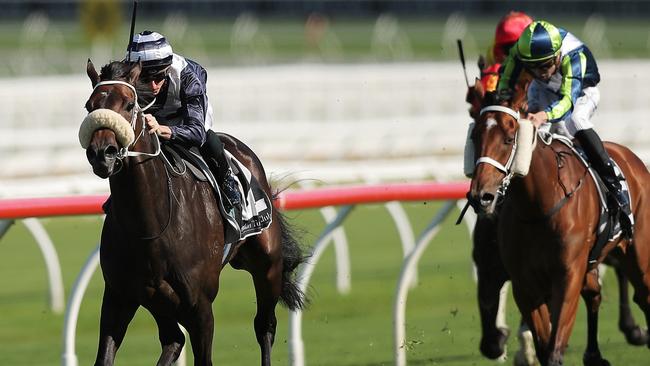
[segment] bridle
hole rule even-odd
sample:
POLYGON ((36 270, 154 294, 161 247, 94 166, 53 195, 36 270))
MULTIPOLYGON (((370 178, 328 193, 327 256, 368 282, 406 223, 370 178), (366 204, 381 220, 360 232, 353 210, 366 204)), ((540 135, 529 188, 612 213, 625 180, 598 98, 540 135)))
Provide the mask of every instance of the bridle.
MULTIPOLYGON (((117 159, 122 163, 115 175, 120 171, 123 165, 123 160, 128 157, 146 156, 151 157, 155 157, 161 155, 164 159, 165 163, 171 166, 164 154, 161 154, 161 144, 158 135, 154 133, 156 144, 156 151, 153 153, 141 152, 129 150, 130 148, 135 146, 139 138, 143 136, 146 130, 145 121, 141 113, 145 111, 154 104, 155 99, 145 107, 140 107, 137 101, 137 92, 134 86, 126 82, 117 80, 110 80, 97 83, 93 89, 93 93, 98 87, 106 85, 123 85, 128 87, 134 93, 134 106, 131 112, 130 124, 135 133, 138 119, 142 125, 140 132, 133 142, 127 146, 120 148, 117 155, 117 159)), ((165 171, 167 175, 168 195, 168 202, 169 210, 167 222, 158 234, 139 238, 142 240, 151 240, 156 239, 163 235, 171 223, 172 215, 172 192, 171 179, 166 168, 165 171)))
MULTIPOLYGON (((505 164, 502 164, 498 161, 488 156, 482 156, 476 160, 475 166, 484 163, 491 165, 504 174, 504 176, 497 190, 497 198, 503 196, 507 190, 508 187, 514 174, 512 170, 512 166, 515 158, 518 146, 517 140, 518 131, 515 132, 514 140, 510 154, 505 164)), ((497 105, 493 105, 482 108, 479 114, 480 116, 488 112, 499 112, 507 114, 514 118, 518 124, 520 120, 520 113, 508 107, 497 105)))
POLYGON ((144 156, 154 157, 160 155, 161 151, 161 145, 157 134, 155 134, 156 150, 154 153, 141 152, 129 150, 130 148, 135 146, 140 137, 142 137, 146 130, 144 117, 141 114, 153 105, 155 101, 155 99, 145 107, 140 107, 137 101, 138 99, 136 90, 134 86, 126 82, 117 80, 109 80, 105 81, 99 82, 93 87, 93 94, 98 87, 108 85, 124 85, 131 89, 134 95, 134 107, 131 112, 130 124, 135 132, 136 130, 138 119, 138 115, 140 115, 139 121, 141 122, 142 126, 140 133, 138 135, 130 145, 120 148, 117 154, 117 158, 121 161, 127 157, 144 156))

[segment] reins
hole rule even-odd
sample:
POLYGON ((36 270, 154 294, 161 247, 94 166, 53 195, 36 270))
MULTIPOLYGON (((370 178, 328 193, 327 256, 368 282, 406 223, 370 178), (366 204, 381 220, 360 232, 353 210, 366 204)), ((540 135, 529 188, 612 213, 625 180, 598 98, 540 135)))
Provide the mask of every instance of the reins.
MULTIPOLYGON (((505 174, 497 191, 497 196, 495 199, 504 196, 514 174, 511 169, 516 155, 518 146, 517 139, 518 131, 515 132, 514 142, 508 159, 504 165, 498 162, 498 161, 487 156, 483 156, 478 159, 475 164, 477 166, 482 163, 486 163, 493 166, 498 170, 505 174)), ((496 105, 483 107, 478 115, 482 115, 488 112, 498 112, 505 113, 513 117, 518 124, 520 120, 520 113, 508 107, 496 105)))
POLYGON ((166 176, 167 174, 168 202, 169 209, 168 212, 168 218, 166 223, 159 233, 155 235, 144 237, 138 238, 141 240, 153 240, 158 238, 163 235, 170 225, 172 217, 173 212, 172 197, 173 194, 172 189, 172 182, 171 177, 167 169, 165 167, 166 176))
POLYGON ((133 157, 144 156, 151 157, 162 156, 164 170, 167 177, 168 201, 169 210, 168 215, 167 222, 158 234, 139 238, 139 240, 153 240, 162 236, 170 225, 172 218, 173 211, 172 198, 173 193, 172 188, 172 182, 170 173, 168 169, 171 169, 174 174, 178 176, 186 174, 187 166, 181 171, 177 171, 162 152, 159 136, 156 133, 154 139, 156 146, 155 152, 151 153, 135 151, 130 150, 146 132, 145 120, 142 113, 151 107, 155 103, 155 99, 144 107, 140 107, 137 101, 137 92, 134 86, 126 82, 118 80, 107 80, 96 84, 92 92, 100 86, 111 85, 123 85, 128 87, 133 92, 135 105, 131 114, 130 124, 134 131, 136 131, 138 119, 141 123, 141 127, 140 132, 131 144, 120 149, 117 156, 120 165, 114 174, 119 173, 124 165, 123 160, 128 157, 133 157))
POLYGON ((129 87, 133 93, 135 105, 131 113, 131 119, 130 123, 134 131, 136 130, 138 120, 140 120, 142 126, 139 134, 129 146, 123 147, 118 151, 117 157, 120 161, 127 157, 146 156, 154 157, 160 155, 161 151, 161 146, 158 135, 155 133, 156 151, 152 153, 132 151, 128 149, 133 147, 143 135, 146 131, 144 118, 142 113, 151 107, 155 102, 155 99, 144 107, 140 107, 137 101, 138 99, 137 92, 134 86, 126 82, 118 80, 108 80, 97 83, 93 89, 93 91, 101 86, 110 85, 123 85, 129 87))
MULTIPOLYGON (((498 161, 488 156, 483 156, 477 159, 475 165, 477 166, 482 163, 490 164, 505 175, 496 191, 497 206, 499 205, 499 201, 504 197, 514 175, 512 168, 513 163, 518 149, 517 138, 518 131, 516 131, 512 148, 506 164, 502 164, 498 161)), ((555 204, 548 213, 544 214, 543 218, 548 219, 555 215, 582 186, 584 178, 588 172, 588 168, 580 178, 577 184, 573 190, 569 191, 562 181, 560 175, 562 155, 567 153, 563 151, 557 151, 550 146, 552 140, 546 141, 542 138, 540 139, 552 149, 556 156, 556 163, 558 168, 557 179, 560 186, 564 193, 564 197, 555 204)), ((520 120, 520 116, 519 112, 504 106, 495 105, 485 107, 480 111, 479 116, 487 112, 495 112, 506 113, 515 119, 518 124, 520 120)), ((456 224, 460 223, 469 206, 474 207, 477 203, 472 200, 468 191, 467 198, 467 202, 461 212, 456 224)), ((534 137, 538 137, 536 131, 534 137)))
POLYGON ((548 145, 555 154, 556 158, 556 164, 558 168, 557 179, 560 186, 564 193, 564 197, 557 202, 551 209, 548 213, 544 214, 544 218, 549 219, 557 213, 568 201, 583 185, 584 178, 588 172, 588 169, 585 169, 585 171, 578 181, 577 185, 572 189, 574 190, 569 191, 562 181, 560 174, 560 170, 563 166, 562 161, 564 155, 572 155, 565 151, 559 151, 553 148, 550 143, 546 145, 548 145))
MULTIPOLYGON (((511 170, 517 150, 517 136, 518 132, 515 132, 515 136, 513 146, 510 154, 505 164, 503 164, 492 158, 487 156, 483 156, 476 160, 475 167, 483 163, 490 164, 505 175, 500 184, 497 190, 495 200, 501 199, 505 194, 514 174, 511 170)), ((505 113, 513 117, 518 123, 520 119, 520 113, 508 107, 497 105, 485 106, 480 110, 479 115, 480 116, 488 112, 498 112, 505 113)), ((477 211, 476 203, 470 196, 470 192, 466 194, 467 202, 461 212, 456 222, 456 225, 460 224, 467 210, 471 206, 477 211)))

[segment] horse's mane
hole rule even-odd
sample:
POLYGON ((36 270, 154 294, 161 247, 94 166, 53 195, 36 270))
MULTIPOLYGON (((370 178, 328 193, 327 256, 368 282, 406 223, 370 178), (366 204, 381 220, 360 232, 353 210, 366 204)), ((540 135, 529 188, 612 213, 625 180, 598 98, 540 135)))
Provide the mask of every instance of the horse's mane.
POLYGON ((499 104, 499 100, 498 95, 496 91, 490 91, 485 93, 482 105, 484 106, 482 107, 488 106, 495 105, 499 104))
POLYGON ((100 81, 115 80, 127 80, 131 67, 126 63, 119 61, 112 61, 101 68, 100 75, 100 81))
MULTIPOLYGON (((100 81, 116 80, 121 81, 128 81, 133 64, 120 61, 112 61, 102 67, 100 73, 100 81)), ((138 103, 141 105, 148 105, 155 97, 150 88, 143 84, 137 79, 134 86, 136 88, 138 96, 138 103)))

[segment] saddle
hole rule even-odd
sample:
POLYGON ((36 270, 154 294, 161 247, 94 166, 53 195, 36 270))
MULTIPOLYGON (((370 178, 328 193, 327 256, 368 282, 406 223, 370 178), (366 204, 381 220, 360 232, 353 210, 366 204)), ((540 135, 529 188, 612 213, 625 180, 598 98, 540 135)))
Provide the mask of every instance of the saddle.
POLYGON ((223 151, 235 177, 242 200, 241 205, 235 209, 240 211, 242 215, 235 217, 232 213, 226 212, 223 203, 224 198, 218 183, 208 165, 200 154, 197 148, 187 148, 179 144, 165 143, 162 147, 162 152, 167 168, 171 170, 171 174, 185 174, 188 170, 198 181, 209 182, 215 194, 221 215, 224 219, 224 239, 225 243, 223 264, 228 261, 232 245, 253 235, 258 234, 270 226, 272 219, 272 202, 252 173, 228 151, 223 151))
MULTIPOLYGON (((550 145, 553 141, 557 141, 568 147, 578 159, 587 169, 597 188, 599 199, 601 203, 600 210, 596 241, 589 254, 589 265, 595 264, 603 249, 606 243, 618 239, 622 233, 619 216, 621 214, 620 210, 609 210, 608 201, 608 191, 603 181, 597 173, 588 162, 586 153, 579 145, 575 145, 571 139, 566 136, 543 131, 538 131, 539 137, 545 144, 550 145)), ((622 171, 616 162, 611 160, 617 175, 620 178, 623 191, 632 203, 629 188, 622 171)), ((632 216, 630 221, 634 223, 632 216)))

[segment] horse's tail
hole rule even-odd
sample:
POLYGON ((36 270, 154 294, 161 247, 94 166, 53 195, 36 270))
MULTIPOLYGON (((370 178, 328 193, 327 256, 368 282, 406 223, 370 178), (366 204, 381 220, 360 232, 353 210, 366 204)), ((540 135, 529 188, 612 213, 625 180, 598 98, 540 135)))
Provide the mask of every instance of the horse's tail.
POLYGON ((296 281, 294 270, 307 259, 296 237, 295 228, 288 224, 283 214, 278 209, 276 218, 279 223, 281 231, 283 264, 282 283, 282 288, 280 298, 280 302, 286 307, 291 310, 303 309, 307 305, 309 301, 305 293, 299 287, 296 281))

